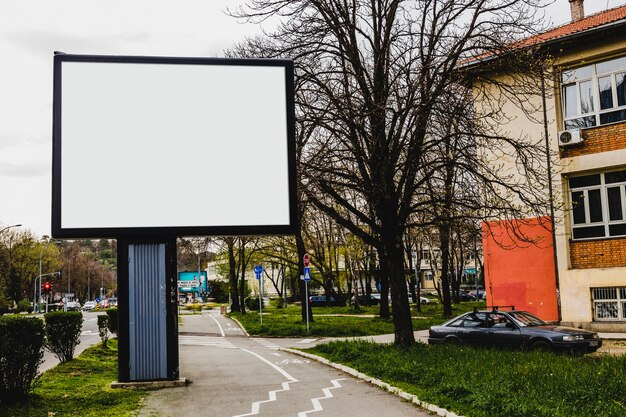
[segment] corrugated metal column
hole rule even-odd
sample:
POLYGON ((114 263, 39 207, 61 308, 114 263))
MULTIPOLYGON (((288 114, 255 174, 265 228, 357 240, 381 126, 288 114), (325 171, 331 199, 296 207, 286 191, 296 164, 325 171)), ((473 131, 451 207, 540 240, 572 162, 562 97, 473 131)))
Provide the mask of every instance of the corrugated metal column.
POLYGON ((165 244, 130 244, 129 249, 129 327, 130 361, 130 379, 134 381, 167 379, 166 291, 165 244))
POLYGON ((118 370, 118 378, 119 382, 165 380, 175 380, 179 378, 178 357, 178 333, 176 299, 176 237, 159 239, 154 238, 127 240, 118 240, 118 370))

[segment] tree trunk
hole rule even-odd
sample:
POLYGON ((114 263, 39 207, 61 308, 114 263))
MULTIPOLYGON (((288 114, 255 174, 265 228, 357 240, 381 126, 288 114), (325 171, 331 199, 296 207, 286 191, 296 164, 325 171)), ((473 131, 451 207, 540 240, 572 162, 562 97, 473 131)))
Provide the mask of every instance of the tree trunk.
POLYGON ((239 291, 241 313, 246 313, 245 304, 245 286, 246 282, 245 277, 245 243, 242 238, 239 238, 240 246, 239 254, 240 276, 240 293, 239 291))
POLYGON ((388 273, 391 296, 395 337, 395 344, 402 346, 410 346, 415 342, 410 311, 406 282, 404 272, 403 251, 400 244, 396 243, 402 240, 389 237, 386 240, 386 269, 388 273), (389 242, 390 239, 393 243, 389 242))
POLYGON ((389 280, 388 269, 387 265, 388 261, 387 255, 383 250, 379 250, 379 267, 377 271, 377 275, 378 281, 380 288, 380 301, 379 318, 388 318, 392 315, 390 314, 389 301, 389 280))
POLYGON ((234 252, 234 238, 226 238, 226 243, 228 248, 229 270, 230 296, 231 294, 231 312, 241 312, 240 302, 239 301, 238 280, 236 268, 236 262, 234 252))
POLYGON ((441 288, 443 308, 443 316, 444 318, 452 316, 452 312, 450 292, 450 284, 448 275, 449 271, 449 228, 446 224, 439 228, 441 247, 442 254, 441 255, 442 260, 441 275, 441 288))

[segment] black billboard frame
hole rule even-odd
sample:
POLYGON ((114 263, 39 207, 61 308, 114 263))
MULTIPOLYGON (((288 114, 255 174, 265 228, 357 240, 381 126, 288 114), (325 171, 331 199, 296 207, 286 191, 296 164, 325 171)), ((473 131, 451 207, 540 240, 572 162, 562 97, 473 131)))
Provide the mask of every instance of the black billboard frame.
MULTIPOLYGON (((53 121, 51 233, 54 238, 67 239, 98 238, 134 238, 141 237, 152 238, 160 236, 251 236, 274 235, 294 235, 298 229, 296 162, 294 81, 294 64, 292 60, 286 59, 242 58, 176 57, 105 55, 78 55, 55 52, 54 59, 53 92, 53 121), (153 64, 204 65, 262 66, 281 67, 285 68, 285 93, 287 133, 288 197, 289 225, 235 225, 213 226, 201 225, 195 226, 113 227, 63 228, 61 223, 62 207, 61 171, 62 163, 61 157, 62 141, 62 62, 153 64)), ((168 190, 164 190, 164 196, 168 196, 168 190)))

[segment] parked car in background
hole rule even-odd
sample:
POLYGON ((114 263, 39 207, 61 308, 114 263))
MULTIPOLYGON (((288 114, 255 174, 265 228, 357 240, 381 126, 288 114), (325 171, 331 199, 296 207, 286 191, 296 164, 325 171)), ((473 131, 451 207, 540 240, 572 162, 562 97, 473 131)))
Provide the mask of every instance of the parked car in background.
POLYGON ((107 299, 102 299, 99 303, 99 308, 102 309, 106 309, 110 308, 110 301, 107 299))
POLYGON ((92 311, 96 309, 97 303, 94 301, 86 301, 82 308, 83 311, 92 311))
MULTIPOLYGON (((468 292, 464 291, 459 291, 459 300, 462 301, 475 301, 475 297, 472 297, 468 292)), ((451 298, 454 299, 454 297, 451 298)))
POLYGON ((336 300, 332 297, 330 297, 330 301, 331 302, 327 303, 327 297, 324 295, 320 295, 316 296, 310 296, 309 299, 309 305, 312 307, 317 307, 330 305, 333 306, 337 306, 338 304, 336 300))
POLYGON ((441 325, 431 327, 429 331, 429 344, 440 343, 463 344, 486 346, 504 346, 526 348, 537 350, 566 350, 584 353, 593 353, 602 346, 602 341, 595 332, 549 324, 545 322, 528 312, 515 310, 505 311, 495 309, 487 311, 475 311, 463 314, 441 325))
POLYGON ((67 301, 66 307, 67 311, 80 311, 81 307, 81 304, 77 301, 69 301, 68 303, 67 301))
MULTIPOLYGON (((380 298, 374 297, 374 295, 370 294, 369 299, 369 305, 374 306, 379 305, 380 302, 380 298)), ((367 295, 359 295, 358 297, 358 301, 360 305, 366 305, 367 297, 367 295)), ((354 297, 352 297, 351 302, 352 305, 354 305, 354 297)))
POLYGON ((472 290, 468 292, 469 297, 474 301, 479 300, 486 300, 486 292, 483 290, 472 290), (478 297, 477 295, 478 293, 478 297))
POLYGON ((118 303, 118 301, 117 297, 111 297, 108 299, 110 303, 110 307, 113 308, 113 307, 117 307, 118 303))
POLYGON ((427 304, 431 302, 431 299, 428 298, 423 296, 420 296, 420 303, 423 304, 427 304))

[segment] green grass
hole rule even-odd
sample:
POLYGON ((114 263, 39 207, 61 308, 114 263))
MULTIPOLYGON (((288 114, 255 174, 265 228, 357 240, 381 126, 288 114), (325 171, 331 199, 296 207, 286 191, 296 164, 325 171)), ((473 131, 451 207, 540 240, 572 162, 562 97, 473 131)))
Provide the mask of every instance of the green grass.
MULTIPOLYGON (((301 311, 299 306, 292 306, 281 309, 269 306, 263 309, 263 327, 260 323, 258 311, 248 311, 247 314, 231 313, 229 315, 240 321, 250 335, 254 335, 288 337, 293 336, 344 337, 355 336, 364 336, 394 333, 393 320, 378 318, 379 306, 363 307, 357 312, 351 307, 313 307, 314 321, 310 323, 310 332, 306 333, 306 324, 301 319, 301 311), (366 317, 372 315, 376 317, 366 317)), ((423 330, 446 321, 442 317, 442 304, 434 304, 422 305, 422 311, 418 313, 414 308, 412 309, 413 323, 414 330, 423 330)), ((453 305, 453 314, 457 315, 470 310, 475 306, 484 308, 484 303, 468 303, 453 305)))
POLYGON ((144 391, 129 389, 111 389, 110 383, 117 380, 117 340, 109 340, 109 348, 105 351, 100 344, 88 349, 72 361, 58 366, 44 373, 27 403, 10 406, 0 405, 0 416, 22 417, 51 416, 57 417, 66 416, 96 417, 107 416, 128 416, 140 408, 142 399, 148 394, 144 391))
POLYGON ((460 414, 475 417, 558 417, 589 416, 618 417, 626 416, 626 356, 571 356, 551 353, 498 350, 454 346, 417 344, 410 348, 401 348, 391 345, 382 345, 359 341, 348 341, 320 345, 307 351, 346 365, 387 382, 417 396, 421 399, 460 414))

